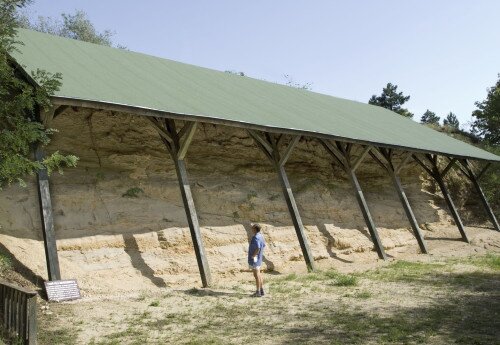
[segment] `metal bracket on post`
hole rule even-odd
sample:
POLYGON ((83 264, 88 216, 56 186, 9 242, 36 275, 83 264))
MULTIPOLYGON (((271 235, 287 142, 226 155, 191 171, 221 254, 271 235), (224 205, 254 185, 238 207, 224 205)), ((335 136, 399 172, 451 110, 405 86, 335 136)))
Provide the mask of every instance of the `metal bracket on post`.
POLYGON ((479 179, 489 166, 489 163, 477 176, 474 172, 468 160, 464 159, 459 161, 462 167, 459 166, 459 170, 469 179, 474 186, 479 196, 485 210, 495 230, 500 231, 500 227, 498 221, 495 216, 486 198, 478 181, 479 179))
POLYGON ((264 133, 264 137, 254 130, 247 130, 249 134, 271 162, 277 171, 278 175, 285 199, 301 248, 308 270, 313 272, 315 269, 314 258, 308 243, 304 228, 295 199, 285 171, 284 167, 294 148, 300 139, 300 136, 296 136, 292 137, 290 142, 282 154, 279 147, 284 135, 275 136, 269 133, 264 133))
POLYGON ((370 154, 375 161, 383 168, 387 171, 390 176, 403 207, 406 215, 409 221, 422 253, 427 254, 428 252, 423 236, 403 188, 398 174, 411 157, 411 154, 407 153, 397 167, 394 167, 392 160, 392 151, 390 154, 388 150, 379 147, 377 150, 373 150, 370 154))
POLYGON ((425 156, 426 160, 430 163, 431 167, 430 168, 415 154, 411 155, 415 161, 436 181, 442 193, 449 210, 459 230, 463 240, 468 243, 470 242, 465 231, 464 226, 456 208, 452 200, 445 183, 444 178, 446 174, 451 168, 455 164, 456 160, 451 160, 449 164, 441 171, 439 170, 438 163, 438 159, 437 155, 426 154, 425 156))
POLYGON ((188 178, 184 159, 195 133, 197 122, 189 122, 178 132, 174 120, 162 118, 148 118, 159 133, 162 141, 173 159, 180 188, 182 198, 192 239, 203 287, 208 287, 211 283, 211 276, 207 258, 203 243, 197 215, 188 178), (180 140, 184 137, 183 141, 180 140))
POLYGON ((344 146, 340 143, 335 141, 331 142, 327 140, 320 140, 321 143, 337 164, 339 166, 345 171, 348 176, 348 178, 355 191, 356 198, 364 219, 369 231, 379 258, 385 260, 387 259, 383 246, 374 223, 365 198, 357 177, 355 171, 359 166, 368 153, 370 153, 371 147, 365 147, 363 151, 356 161, 351 165, 351 156, 350 152, 352 148, 352 144, 347 144, 344 146))

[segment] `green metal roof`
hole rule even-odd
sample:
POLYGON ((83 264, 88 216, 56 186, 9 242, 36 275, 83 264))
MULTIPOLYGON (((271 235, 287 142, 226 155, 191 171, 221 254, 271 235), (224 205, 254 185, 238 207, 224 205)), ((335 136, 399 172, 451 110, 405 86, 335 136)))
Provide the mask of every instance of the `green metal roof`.
POLYGON ((277 84, 217 71, 138 53, 20 29, 17 38, 24 43, 12 57, 28 72, 38 68, 53 72, 61 72, 63 76, 62 88, 55 94, 59 102, 74 100, 89 101, 181 115, 202 121, 213 121, 236 126, 295 132, 312 136, 318 136, 425 152, 439 153, 443 155, 495 161, 500 161, 500 157, 450 137, 383 108, 277 84))

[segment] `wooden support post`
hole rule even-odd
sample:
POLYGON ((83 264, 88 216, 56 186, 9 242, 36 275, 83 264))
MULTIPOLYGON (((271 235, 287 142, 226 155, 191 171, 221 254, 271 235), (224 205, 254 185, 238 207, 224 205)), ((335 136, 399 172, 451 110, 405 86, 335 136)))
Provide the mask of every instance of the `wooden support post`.
POLYGON ((405 156, 399 166, 395 168, 392 161, 392 157, 387 150, 380 148, 377 152, 385 159, 385 163, 377 157, 375 153, 371 153, 373 159, 387 171, 392 181, 411 227, 416 238, 422 253, 427 254, 428 252, 422 233, 408 200, 401 183, 398 173, 401 170, 408 159, 409 155, 405 156))
POLYGON ((197 127, 195 122, 185 124, 186 127, 177 132, 174 121, 170 119, 166 119, 160 118, 156 119, 150 118, 155 127, 158 131, 163 142, 170 154, 175 166, 176 173, 179 183, 183 203, 186 214, 192 240, 203 287, 207 287, 211 285, 211 275, 209 266, 202 239, 198 218, 191 191, 184 159, 197 127), (180 141, 183 136, 186 136, 183 142, 180 141))
MULTIPOLYGON (((495 230, 500 231, 500 227, 498 221, 495 216, 484 194, 480 185, 479 184, 477 176, 474 173, 468 161, 464 160, 460 162, 467 172, 466 177, 471 181, 475 188, 480 199, 487 214, 495 230)), ((480 174, 484 173, 484 169, 480 174)))
POLYGON ((377 230, 368 207, 367 203, 357 177, 353 168, 354 165, 357 168, 361 164, 362 160, 370 150, 365 148, 360 156, 353 165, 351 162, 350 151, 352 147, 349 143, 345 148, 339 143, 332 144, 332 143, 326 140, 320 140, 326 150, 340 167, 344 169, 355 192, 355 196, 370 234, 375 248, 380 259, 386 260, 387 257, 385 252, 377 230))
MULTIPOLYGON (((464 226, 456 208, 452 200, 444 181, 444 175, 439 170, 437 162, 437 155, 427 155, 425 156, 431 165, 431 168, 427 167, 427 165, 415 155, 413 155, 414 160, 421 165, 424 169, 430 176, 434 178, 440 189, 443 195, 445 201, 457 227, 458 228, 463 240, 468 243, 470 242, 465 231, 464 226)), ((449 165, 443 170, 445 171, 449 171, 449 165)), ((454 164, 455 160, 449 163, 454 164)))
MULTIPOLYGON (((48 276, 49 281, 60 280, 61 277, 57 249, 51 200, 48 175, 46 170, 40 170, 37 174, 37 179, 39 202, 42 227, 45 253, 48 276)), ((35 159, 40 162, 43 161, 44 155, 40 146, 35 149, 35 159)))
POLYGON ((255 131, 249 130, 248 131, 250 135, 268 158, 276 169, 282 190, 296 233, 308 271, 314 271, 315 269, 314 258, 308 242, 298 208, 284 167, 293 149, 300 139, 300 136, 292 137, 291 141, 283 153, 280 153, 279 146, 282 137, 277 139, 272 135, 267 133, 265 138, 255 131))

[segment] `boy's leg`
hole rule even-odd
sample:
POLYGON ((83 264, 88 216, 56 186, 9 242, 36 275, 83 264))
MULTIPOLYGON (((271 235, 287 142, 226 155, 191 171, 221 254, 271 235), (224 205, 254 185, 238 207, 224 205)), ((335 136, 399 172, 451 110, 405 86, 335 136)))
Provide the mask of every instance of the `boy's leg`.
POLYGON ((259 290, 260 288, 260 283, 259 270, 255 269, 252 269, 253 273, 256 283, 256 287, 257 291, 261 291, 259 290))

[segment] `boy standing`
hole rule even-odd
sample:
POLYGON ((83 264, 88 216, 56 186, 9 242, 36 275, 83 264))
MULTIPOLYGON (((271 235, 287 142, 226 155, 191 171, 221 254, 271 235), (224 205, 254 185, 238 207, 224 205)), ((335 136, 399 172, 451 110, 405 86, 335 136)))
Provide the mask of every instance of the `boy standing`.
POLYGON ((252 226, 253 236, 251 240, 249 245, 248 256, 248 263, 253 273, 256 282, 256 286, 257 290, 252 296, 256 297, 260 297, 264 296, 263 283, 263 278, 261 273, 261 269, 263 258, 264 247, 266 246, 264 238, 260 231, 261 231, 261 225, 254 223, 252 226))

